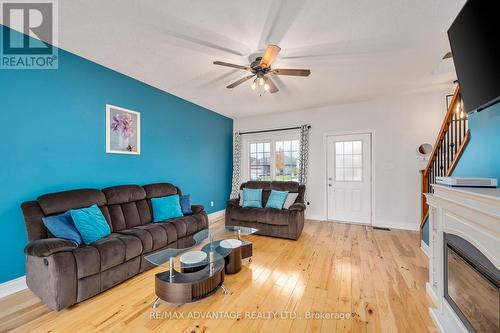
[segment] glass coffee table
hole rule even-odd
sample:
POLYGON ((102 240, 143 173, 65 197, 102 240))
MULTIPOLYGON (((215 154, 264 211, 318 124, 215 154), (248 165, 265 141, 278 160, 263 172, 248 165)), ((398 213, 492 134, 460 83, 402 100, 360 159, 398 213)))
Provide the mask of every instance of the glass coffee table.
POLYGON ((212 294, 220 287, 226 295, 228 292, 223 283, 225 274, 235 274, 241 270, 241 260, 248 258, 250 262, 253 254, 253 246, 250 241, 241 239, 241 236, 255 234, 259 229, 235 226, 218 226, 202 230, 181 242, 180 248, 169 248, 144 256, 146 260, 155 265, 167 268, 165 272, 157 273, 155 277, 155 291, 157 297, 152 307, 156 308, 160 300, 180 304, 196 301, 212 294))

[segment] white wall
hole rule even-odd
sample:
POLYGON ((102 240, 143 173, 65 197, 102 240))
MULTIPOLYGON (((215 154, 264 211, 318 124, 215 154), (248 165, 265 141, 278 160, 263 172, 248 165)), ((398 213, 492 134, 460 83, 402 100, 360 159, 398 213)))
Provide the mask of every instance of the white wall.
POLYGON ((327 107, 298 111, 234 119, 234 131, 240 131, 286 127, 308 124, 312 125, 310 137, 310 155, 308 181, 308 199, 310 203, 306 211, 306 217, 319 220, 326 220, 326 183, 324 135, 330 133, 369 130, 374 131, 373 143, 374 147, 374 181, 373 186, 375 201, 374 225, 415 230, 419 229, 420 213, 420 177, 419 170, 425 166, 425 162, 420 162, 415 150, 419 145, 426 142, 433 145, 446 110, 445 96, 448 91, 401 96, 353 104, 327 107))

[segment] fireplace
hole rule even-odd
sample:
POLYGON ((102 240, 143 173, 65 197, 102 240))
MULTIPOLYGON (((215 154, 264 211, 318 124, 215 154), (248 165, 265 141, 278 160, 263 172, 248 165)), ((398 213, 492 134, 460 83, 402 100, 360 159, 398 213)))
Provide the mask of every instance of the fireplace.
POLYGON ((489 332, 495 333, 500 332, 500 297, 499 288, 500 274, 490 260, 468 241, 456 235, 448 233, 443 233, 444 241, 444 296, 457 315, 470 332, 484 333, 489 332))
POLYGON ((427 292, 434 304, 429 308, 429 313, 440 333, 457 333, 500 332, 499 317, 500 241, 500 188, 452 188, 433 184, 434 193, 426 195, 429 211, 429 281, 426 285, 427 292))

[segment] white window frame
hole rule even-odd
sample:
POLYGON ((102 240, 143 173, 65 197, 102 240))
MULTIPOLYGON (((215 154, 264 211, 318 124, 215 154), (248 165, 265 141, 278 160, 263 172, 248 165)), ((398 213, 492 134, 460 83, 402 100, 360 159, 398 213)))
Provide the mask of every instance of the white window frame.
POLYGON ((270 173, 271 181, 275 181, 276 171, 275 153, 276 149, 276 141, 300 140, 300 133, 279 133, 275 134, 271 133, 267 133, 249 134, 242 136, 242 161, 241 159, 242 166, 241 170, 242 170, 241 178, 242 182, 250 181, 250 162, 249 158, 250 154, 250 144, 254 143, 269 142, 270 144, 270 173))

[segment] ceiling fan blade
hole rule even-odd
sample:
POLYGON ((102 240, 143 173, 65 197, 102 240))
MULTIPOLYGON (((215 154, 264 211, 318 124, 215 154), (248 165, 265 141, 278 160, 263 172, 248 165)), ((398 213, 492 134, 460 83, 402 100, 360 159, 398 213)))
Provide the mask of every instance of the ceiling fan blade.
POLYGON ((276 75, 281 75, 300 76, 304 76, 306 77, 310 75, 311 73, 312 72, 308 69, 276 69, 272 70, 272 73, 276 75))
POLYGON ((266 83, 269 87, 268 92, 272 94, 278 92, 279 90, 272 80, 269 77, 265 76, 264 75, 265 85, 266 83))
POLYGON ((226 88, 232 89, 250 79, 256 75, 253 74, 242 78, 227 86, 226 88))
POLYGON ((263 69, 264 68, 270 67, 273 62, 276 58, 281 49, 278 45, 269 44, 266 49, 264 55, 261 60, 260 65, 263 69))
POLYGON ((224 62, 218 61, 214 61, 213 64, 223 66, 235 68, 245 70, 250 70, 250 67, 240 65, 224 62))
POLYGON ((453 57, 452 52, 447 52, 443 57, 442 59, 444 60, 445 59, 451 58, 453 57))

